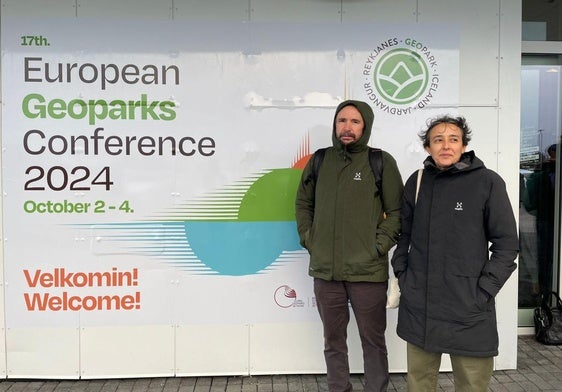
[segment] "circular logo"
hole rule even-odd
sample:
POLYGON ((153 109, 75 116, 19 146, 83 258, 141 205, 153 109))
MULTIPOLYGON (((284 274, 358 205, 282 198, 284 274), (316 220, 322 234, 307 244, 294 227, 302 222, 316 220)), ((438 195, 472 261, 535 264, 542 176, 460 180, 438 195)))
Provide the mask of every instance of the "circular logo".
POLYGON ((429 71, 426 64, 420 55, 414 51, 403 48, 397 48, 389 51, 382 55, 375 68, 373 74, 375 87, 380 96, 393 104, 400 104, 407 105, 417 100, 424 92, 428 84, 429 78, 429 71))
POLYGON ((288 308, 294 305, 297 298, 296 291, 287 285, 284 285, 277 288, 274 293, 274 300, 277 305, 283 308, 288 308))

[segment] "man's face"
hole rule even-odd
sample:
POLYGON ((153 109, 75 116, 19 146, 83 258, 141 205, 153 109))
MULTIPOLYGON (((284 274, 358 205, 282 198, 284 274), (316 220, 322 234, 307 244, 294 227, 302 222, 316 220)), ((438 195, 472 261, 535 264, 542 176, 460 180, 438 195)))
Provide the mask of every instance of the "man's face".
POLYGON ((443 170, 457 163, 460 159, 461 155, 465 152, 466 146, 463 145, 462 138, 462 130, 455 125, 447 123, 441 123, 432 128, 429 133, 429 146, 425 148, 426 150, 431 156, 439 169, 443 170))
POLYGON ((364 123, 363 119, 359 111, 355 107, 350 105, 343 108, 337 113, 335 121, 335 127, 336 137, 345 145, 353 143, 360 139, 363 133, 364 123))

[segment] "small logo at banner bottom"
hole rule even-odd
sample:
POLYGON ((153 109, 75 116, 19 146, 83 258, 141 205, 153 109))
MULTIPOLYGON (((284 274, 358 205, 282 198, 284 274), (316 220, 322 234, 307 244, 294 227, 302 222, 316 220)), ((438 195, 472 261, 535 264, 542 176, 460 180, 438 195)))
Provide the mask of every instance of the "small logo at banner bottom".
POLYGON ((297 299, 297 295, 295 290, 290 287, 286 285, 284 285, 277 288, 274 293, 274 300, 277 305, 283 308, 287 308, 292 307, 295 303, 297 299))

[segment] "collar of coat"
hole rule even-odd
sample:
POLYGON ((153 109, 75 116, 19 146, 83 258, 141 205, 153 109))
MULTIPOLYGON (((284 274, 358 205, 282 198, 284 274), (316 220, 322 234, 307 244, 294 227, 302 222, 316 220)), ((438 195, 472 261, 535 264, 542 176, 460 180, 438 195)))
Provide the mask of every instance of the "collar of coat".
POLYGON ((459 161, 455 164, 448 168, 444 170, 439 169, 431 156, 427 157, 424 162, 424 168, 428 170, 432 170, 440 172, 445 172, 454 173, 467 171, 472 170, 483 167, 485 167, 483 162, 477 157, 475 155, 474 151, 471 150, 462 154, 459 161))

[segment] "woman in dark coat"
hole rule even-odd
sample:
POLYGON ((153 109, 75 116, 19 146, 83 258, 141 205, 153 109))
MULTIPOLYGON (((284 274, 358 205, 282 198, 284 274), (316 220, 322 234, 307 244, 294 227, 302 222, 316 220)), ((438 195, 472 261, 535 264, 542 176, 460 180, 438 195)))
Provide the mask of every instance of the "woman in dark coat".
POLYGON ((398 335, 408 342, 408 391, 435 391, 442 352, 451 354, 456 390, 487 391, 493 368, 493 357, 498 354, 498 337, 494 298, 516 267, 515 261, 518 251, 518 241, 516 223, 504 182, 499 175, 484 166, 472 151, 465 152, 470 136, 470 130, 464 118, 444 116, 431 121, 426 131, 420 134, 425 148, 430 155, 425 161, 421 182, 417 191, 418 172, 414 173, 406 182, 401 215, 402 233, 392 260, 393 269, 399 280, 401 295, 397 331, 398 335))

